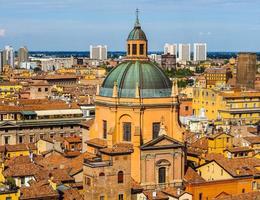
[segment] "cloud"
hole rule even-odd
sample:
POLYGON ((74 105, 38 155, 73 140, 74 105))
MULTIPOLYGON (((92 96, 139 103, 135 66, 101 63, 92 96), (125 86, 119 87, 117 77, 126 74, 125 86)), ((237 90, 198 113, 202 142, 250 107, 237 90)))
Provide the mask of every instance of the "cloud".
POLYGON ((4 37, 6 32, 6 30, 5 29, 1 29, 0 27, 0 37, 4 37))

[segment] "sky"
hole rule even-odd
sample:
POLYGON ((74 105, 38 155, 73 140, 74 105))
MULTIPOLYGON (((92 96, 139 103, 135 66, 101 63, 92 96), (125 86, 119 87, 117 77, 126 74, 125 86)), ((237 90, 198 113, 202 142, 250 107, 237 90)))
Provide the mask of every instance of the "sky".
POLYGON ((116 51, 125 50, 125 41, 134 24, 136 7, 140 10, 139 16, 142 27, 146 34, 149 41, 149 51, 162 51, 165 43, 185 43, 206 42, 208 45, 208 51, 260 51, 260 0, 0 0, 0 49, 7 45, 11 45, 16 49, 21 46, 26 45, 30 51, 88 51, 91 44, 94 45, 100 44, 107 45, 109 51, 116 51))

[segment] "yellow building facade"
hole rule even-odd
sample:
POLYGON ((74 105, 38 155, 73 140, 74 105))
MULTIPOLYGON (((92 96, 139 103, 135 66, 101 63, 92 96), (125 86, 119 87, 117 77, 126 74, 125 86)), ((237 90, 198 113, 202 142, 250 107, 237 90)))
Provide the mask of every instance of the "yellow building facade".
POLYGON ((208 119, 209 120, 220 121, 225 124, 229 123, 252 124, 258 122, 260 119, 260 92, 252 91, 221 91, 214 89, 210 89, 194 88, 193 95, 193 111, 194 115, 199 116, 203 112, 208 119))
POLYGON ((7 84, 3 83, 1 84, 0 85, 0 98, 9 98, 17 92, 22 89, 22 85, 9 83, 7 84))

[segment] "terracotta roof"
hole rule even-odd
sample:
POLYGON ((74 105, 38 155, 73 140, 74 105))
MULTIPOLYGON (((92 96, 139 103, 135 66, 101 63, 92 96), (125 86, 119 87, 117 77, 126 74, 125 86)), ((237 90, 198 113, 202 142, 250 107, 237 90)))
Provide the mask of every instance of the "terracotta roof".
POLYGON ((74 189, 67 189, 69 190, 65 190, 64 193, 63 200, 84 200, 83 196, 80 194, 78 190, 74 189))
POLYGON ((200 156, 204 153, 202 149, 195 148, 191 147, 188 147, 187 150, 187 154, 190 155, 200 156))
POLYGON ((106 148, 107 146, 107 141, 99 138, 96 138, 88 140, 86 142, 89 146, 93 146, 99 148, 106 148))
POLYGON ((69 143, 81 143, 82 141, 82 137, 77 136, 75 135, 76 136, 66 137, 63 139, 69 143))
POLYGON ((214 139, 222 135, 223 134, 227 135, 228 136, 233 137, 233 136, 226 133, 220 132, 222 133, 215 133, 206 137, 210 138, 208 139, 214 139))
POLYGON ((133 144, 131 143, 117 143, 113 145, 113 147, 118 148, 122 147, 125 148, 132 149, 133 151, 133 144))
MULTIPOLYGON (((31 160, 29 156, 16 156, 18 157, 13 157, 5 161, 5 166, 8 167, 14 165, 27 164, 31 163, 31 160)), ((44 158, 40 155, 33 155, 33 159, 35 163, 36 163, 43 159, 44 158)))
POLYGON ((81 171, 82 171, 83 167, 83 163, 84 159, 90 159, 96 156, 87 152, 85 152, 75 158, 71 159, 68 163, 65 164, 65 168, 66 167, 71 169, 69 173, 72 176, 76 174, 81 171))
POLYGON ((79 156, 81 153, 80 151, 65 151, 63 155, 67 158, 71 158, 79 156))
POLYGON ((221 73, 219 74, 227 73, 227 69, 225 68, 219 68, 213 67, 215 68, 209 68, 205 69, 205 73, 210 73, 217 74, 221 73))
POLYGON ((184 194, 188 192, 182 191, 184 190, 179 189, 179 192, 177 188, 172 187, 168 187, 165 189, 161 191, 167 195, 169 195, 169 196, 178 198, 184 194))
POLYGON ((257 127, 247 127, 247 131, 251 133, 257 133, 258 129, 257 131, 257 127))
POLYGON ((231 92, 221 92, 220 95, 227 98, 237 98, 252 97, 260 97, 260 92, 252 91, 240 92, 242 91, 233 91, 231 92))
POLYGON ((57 191, 56 191, 51 187, 49 183, 43 182, 42 183, 42 184, 33 185, 29 187, 21 187, 20 189, 20 193, 21 195, 19 199, 24 200, 33 199, 37 199, 51 197, 56 199, 59 196, 57 191))
POLYGON ((28 143, 30 144, 21 144, 9 145, 5 145, 7 151, 10 152, 22 151, 33 150, 37 150, 36 146, 34 144, 28 143))
POLYGON ((231 195, 221 196, 213 199, 216 200, 259 200, 260 198, 260 193, 259 191, 255 191, 255 192, 244 193, 235 195, 231 195))
POLYGON ((200 176, 199 175, 199 174, 190 167, 189 167, 186 172, 184 178, 186 182, 191 183, 202 183, 207 181, 200 176))
POLYGON ((130 154, 133 153, 133 148, 131 147, 132 148, 121 146, 117 146, 119 147, 106 148, 100 149, 100 152, 105 154, 112 155, 130 154))
POLYGON ((208 150, 208 141, 206 137, 204 137, 197 140, 197 141, 189 145, 193 148, 196 148, 204 150, 208 150))
POLYGON ((42 169, 42 168, 34 163, 28 163, 24 164, 17 164, 9 165, 7 169, 5 169, 3 173, 5 177, 19 177, 30 176, 34 176, 38 171, 42 169))
POLYGON ((88 128, 92 126, 92 123, 93 125, 95 120, 93 119, 88 119, 90 120, 83 121, 82 120, 81 125, 84 126, 88 128))
POLYGON ((48 80, 64 79, 77 79, 77 76, 72 74, 56 74, 54 75, 48 75, 43 79, 48 80))
POLYGON ((49 103, 42 104, 24 105, 13 105, 15 106, 7 105, 0 105, 0 111, 3 112, 14 112, 27 111, 44 110, 50 110, 67 109, 79 109, 80 107, 75 103, 67 104, 64 102, 61 103, 61 102, 58 103, 54 101, 49 101, 49 103))
POLYGON ((62 167, 71 160, 69 159, 64 157, 63 155, 59 154, 53 154, 39 161, 38 164, 42 166, 47 169, 61 168, 62 167))
POLYGON ((52 181, 59 184, 61 183, 74 182, 74 178, 70 176, 68 170, 66 169, 54 169, 52 170, 41 170, 37 172, 34 176, 37 182, 38 181, 45 180, 51 178, 53 178, 52 181))
POLYGON ((232 153, 245 152, 247 152, 254 151, 254 150, 248 147, 231 147, 233 148, 228 148, 224 151, 228 151, 232 153))
POLYGON ((256 137, 246 137, 242 138, 245 139, 247 141, 252 144, 260 144, 260 137, 258 136, 254 136, 256 137))
POLYGON ((234 177, 247 176, 249 176, 260 175, 260 171, 256 169, 256 167, 260 167, 260 159, 254 158, 255 157, 249 158, 236 158, 230 159, 226 158, 221 154, 210 154, 206 159, 211 161, 215 161, 216 162, 221 166, 230 174, 234 177))
POLYGON ((147 198, 147 200, 168 200, 169 198, 167 195, 160 191, 156 191, 156 195, 157 196, 153 197, 153 191, 144 191, 143 193, 147 198))

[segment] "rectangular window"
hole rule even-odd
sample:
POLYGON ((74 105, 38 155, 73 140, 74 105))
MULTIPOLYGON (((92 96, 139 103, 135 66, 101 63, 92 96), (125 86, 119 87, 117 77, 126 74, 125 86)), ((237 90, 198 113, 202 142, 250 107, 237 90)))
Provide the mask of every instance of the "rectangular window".
POLYGON ((203 196, 203 194, 201 193, 199 193, 199 200, 202 200, 203 196))
POLYGON ((19 142, 20 144, 23 143, 23 136, 19 136, 19 142))
POLYGON ((132 47, 132 54, 135 55, 137 54, 137 44, 133 44, 132 47))
POLYGON ((129 122, 123 122, 123 140, 126 141, 131 141, 131 123, 129 122))
POLYGON ((185 106, 185 111, 188 111, 189 109, 189 107, 187 106, 185 106))
POLYGON ((123 194, 119 194, 118 196, 118 200, 124 200, 124 195, 123 194))
POLYGON ((38 92, 41 92, 41 88, 38 88, 38 92))
POLYGON ((160 122, 154 122, 153 125, 152 129, 153 128, 152 130, 153 132, 153 139, 157 138, 159 134, 160 128, 160 122))
POLYGON ((91 179, 88 177, 86 177, 86 185, 90 186, 91 184, 91 179))
POLYGON ((45 88, 45 92, 48 92, 48 88, 45 88))
POLYGON ((30 135, 30 143, 33 143, 34 141, 34 136, 32 135, 30 135))
POLYGON ((140 55, 144 55, 144 44, 140 44, 140 55))
POLYGON ((128 44, 128 54, 129 56, 131 52, 129 51, 131 51, 130 48, 130 44, 128 44))
POLYGON ((107 137, 107 121, 105 120, 103 120, 103 138, 106 139, 107 137))
POLYGON ((25 177, 21 177, 21 185, 24 185, 25 183, 25 177))
POLYGON ((5 144, 9 144, 9 139, 10 137, 9 136, 5 136, 4 138, 5 144))

